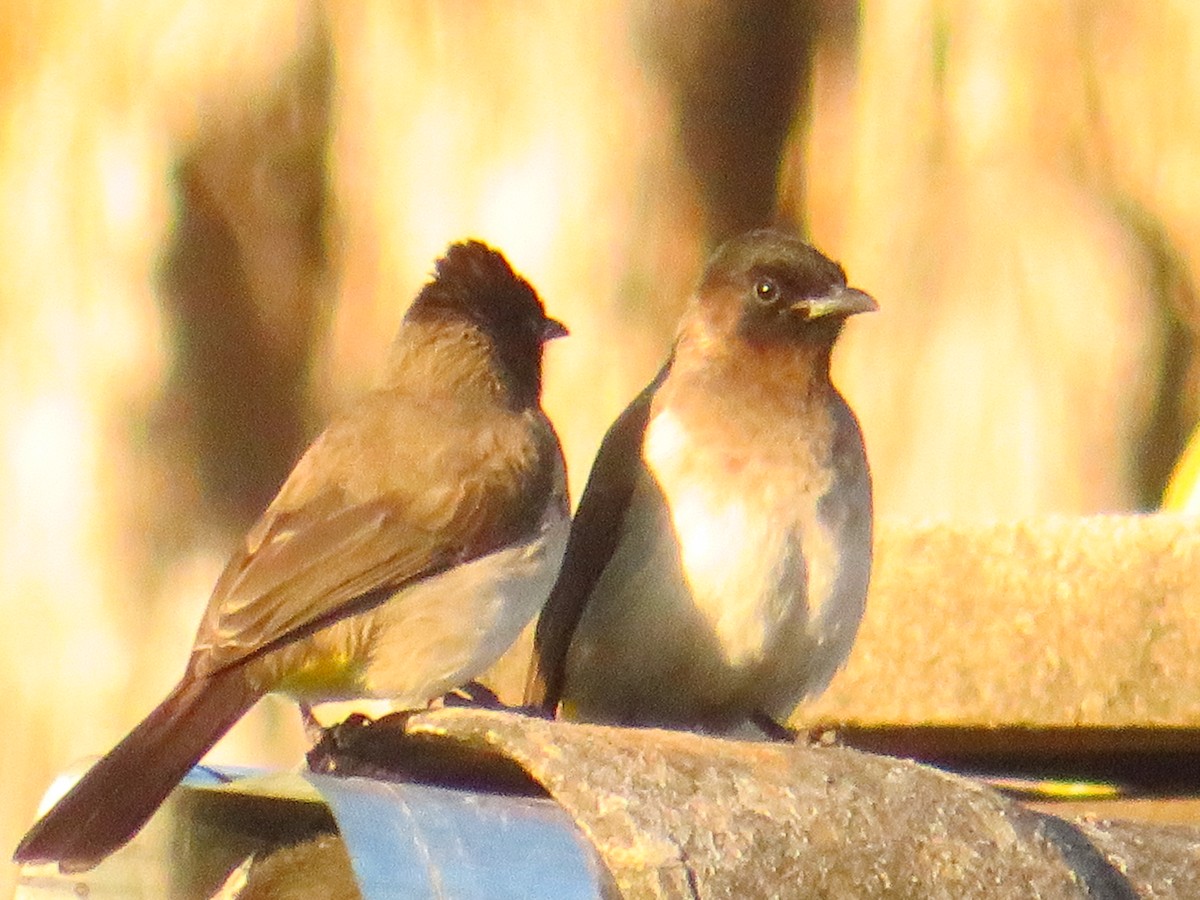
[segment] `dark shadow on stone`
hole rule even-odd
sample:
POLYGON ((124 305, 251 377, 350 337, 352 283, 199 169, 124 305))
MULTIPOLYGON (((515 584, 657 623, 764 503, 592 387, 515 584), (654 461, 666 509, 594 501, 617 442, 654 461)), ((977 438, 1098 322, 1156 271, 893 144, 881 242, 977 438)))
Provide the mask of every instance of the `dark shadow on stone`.
POLYGON ((518 796, 546 796, 546 792, 521 765, 502 753, 483 746, 449 742, 437 737, 408 734, 405 727, 414 712, 399 712, 372 721, 364 716, 354 716, 327 729, 321 741, 309 751, 307 758, 309 770, 319 774, 411 781, 485 793, 500 793, 518 796))
POLYGON ((1058 847, 1068 865, 1087 889, 1089 896, 1102 900, 1137 900, 1138 894, 1128 880, 1110 864, 1106 858, 1076 826, 1062 819, 1045 814, 1041 823, 1044 836, 1058 847))

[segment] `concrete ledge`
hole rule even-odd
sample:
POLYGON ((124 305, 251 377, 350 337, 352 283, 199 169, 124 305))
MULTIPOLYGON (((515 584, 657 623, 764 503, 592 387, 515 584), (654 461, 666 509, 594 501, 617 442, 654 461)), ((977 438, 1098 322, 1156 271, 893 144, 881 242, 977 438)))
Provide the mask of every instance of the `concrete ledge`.
POLYGON ((802 896, 1008 898, 1160 898, 1200 896, 1200 827, 1067 820, 1036 812, 979 783, 918 764, 842 748, 736 742, 685 733, 548 722, 505 713, 457 709, 415 714, 389 736, 385 718, 369 743, 393 743, 393 758, 402 776, 405 741, 432 742, 424 749, 438 754, 449 745, 516 762, 568 812, 608 869, 614 890, 627 897, 769 897, 802 896))
POLYGON ((822 697, 796 711, 796 724, 842 723, 861 728, 951 727, 1052 729, 1082 726, 1099 729, 1191 729, 1200 727, 1200 517, 1178 515, 1055 517, 986 525, 943 524, 882 526, 879 530, 871 595, 859 637, 849 662, 822 697))
POLYGON ((1062 817, 1040 812, 978 782, 916 763, 839 747, 741 742, 686 733, 551 722, 508 712, 446 709, 389 717, 336 732, 325 774, 246 776, 198 767, 134 841, 89 873, 62 876, 53 865, 21 868, 18 897, 211 897, 283 897, 495 896, 641 898, 734 897, 746 900, 787 897, 1101 899, 1200 897, 1200 827, 1062 817))

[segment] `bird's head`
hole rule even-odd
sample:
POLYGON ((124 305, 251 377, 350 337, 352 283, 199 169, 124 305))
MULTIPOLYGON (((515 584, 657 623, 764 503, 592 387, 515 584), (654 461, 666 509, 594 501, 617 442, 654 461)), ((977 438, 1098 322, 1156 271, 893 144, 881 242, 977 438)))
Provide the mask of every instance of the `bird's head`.
POLYGON ((536 403, 540 395, 542 351, 544 342, 567 335, 567 329, 558 321, 547 316, 542 302, 529 282, 514 272, 504 255, 479 241, 469 240, 451 245, 443 257, 437 261, 433 278, 421 289, 405 317, 407 322, 454 327, 470 326, 492 347, 501 375, 520 404, 536 403))
POLYGON ((847 316, 878 309, 876 302, 868 294, 847 285, 844 270, 813 247, 785 233, 766 229, 748 232, 723 244, 709 261, 696 296, 696 312, 716 330, 754 344, 812 342, 832 344, 847 316))

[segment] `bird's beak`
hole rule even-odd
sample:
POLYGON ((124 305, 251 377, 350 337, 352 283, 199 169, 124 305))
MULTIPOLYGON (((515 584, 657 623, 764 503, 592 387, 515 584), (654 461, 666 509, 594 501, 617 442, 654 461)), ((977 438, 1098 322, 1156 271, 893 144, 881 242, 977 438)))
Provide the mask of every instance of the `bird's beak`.
POLYGON ((825 296, 805 299, 802 304, 798 304, 797 309, 803 309, 810 320, 833 315, 846 316, 878 310, 878 303, 868 294, 855 288, 847 287, 838 287, 825 296))
POLYGON ((565 325, 559 321, 550 317, 546 317, 543 322, 542 335, 542 341, 544 342, 568 336, 569 332, 565 325))

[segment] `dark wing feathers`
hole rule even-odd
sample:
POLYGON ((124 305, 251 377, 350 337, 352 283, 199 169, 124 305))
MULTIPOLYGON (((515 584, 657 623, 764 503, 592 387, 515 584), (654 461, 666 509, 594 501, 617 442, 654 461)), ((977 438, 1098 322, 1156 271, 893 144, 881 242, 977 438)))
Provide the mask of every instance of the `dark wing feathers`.
POLYGON ((306 508, 289 515, 289 534, 268 534, 255 554, 243 553, 231 560, 213 598, 198 637, 196 649, 208 651, 200 656, 206 671, 220 670, 251 655, 256 656, 310 633, 309 624, 322 624, 369 607, 353 602, 384 587, 387 591, 373 599, 378 603, 404 584, 447 567, 445 543, 405 523, 386 498, 363 504, 350 505, 332 513, 311 512, 306 508))
POLYGON ((378 605, 403 586, 532 535, 553 489, 552 467, 544 454, 558 452, 552 433, 549 440, 535 439, 536 451, 523 453, 517 471, 475 465, 472 476, 443 468, 435 460, 397 477, 398 488, 363 499, 338 486, 317 492, 288 484, 249 535, 241 552, 232 558, 218 581, 197 636, 193 664, 205 672, 219 671, 299 639, 320 627, 378 605))
POLYGON ((536 625, 533 659, 527 683, 525 703, 551 713, 557 706, 562 693, 566 656, 577 626, 592 591, 616 549, 621 531, 621 523, 633 492, 641 462, 642 444, 654 397, 669 373, 673 355, 655 377, 615 420, 602 441, 573 521, 564 560, 555 584, 536 625))

